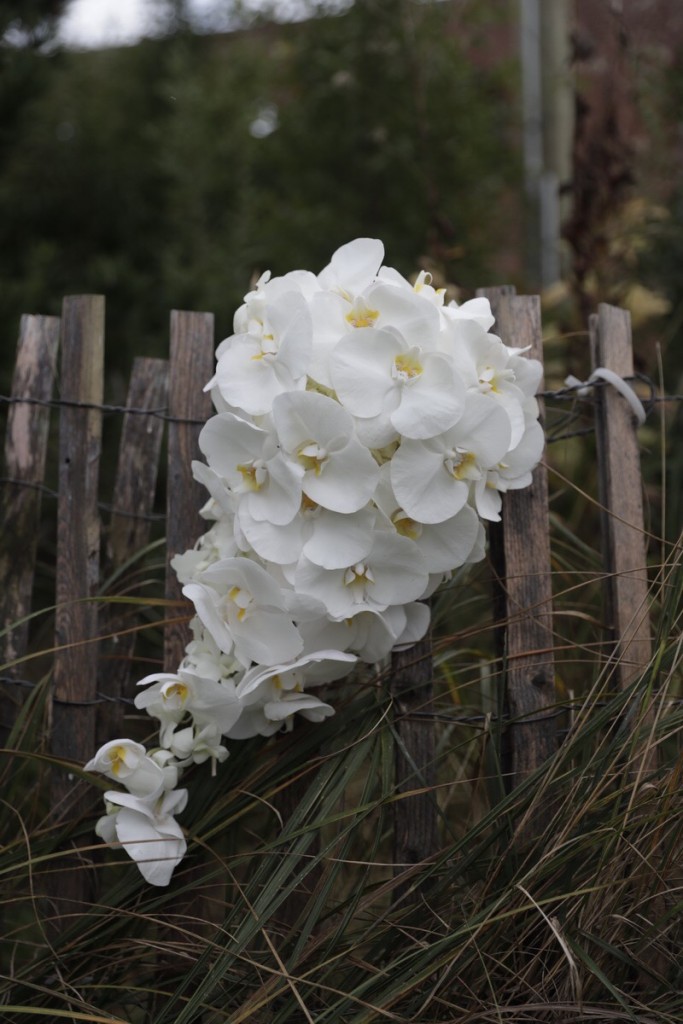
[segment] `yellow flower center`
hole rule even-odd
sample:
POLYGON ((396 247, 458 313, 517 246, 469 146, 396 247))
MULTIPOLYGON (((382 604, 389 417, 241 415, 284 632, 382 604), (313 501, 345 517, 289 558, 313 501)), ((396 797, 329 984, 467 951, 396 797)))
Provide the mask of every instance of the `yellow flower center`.
POLYGON ((479 479, 480 475, 476 465, 476 456, 472 453, 456 449, 445 459, 444 464, 447 471, 457 480, 470 479, 479 479))
POLYGON ((394 361, 395 376, 402 380, 412 380, 421 375, 423 371, 423 367, 417 355, 417 349, 412 349, 408 352, 397 355, 394 361))
POLYGON ((255 492, 259 491, 266 478, 266 472, 262 460, 258 460, 250 464, 238 464, 236 468, 240 473, 242 477, 242 487, 244 491, 248 491, 255 492))
POLYGON ((125 747, 121 746, 117 746, 111 750, 108 754, 112 773, 118 777, 122 769, 126 767, 126 763, 125 760, 127 751, 125 747))
POLYGON ((264 333, 261 338, 261 351, 250 357, 253 360, 262 360, 266 357, 276 355, 278 350, 274 335, 271 333, 264 333))
POLYGON ((480 389, 485 392, 487 391, 491 392, 498 393, 498 389, 496 385, 495 371, 493 367, 489 366, 485 366, 480 371, 479 379, 480 389))
POLYGON ((314 513, 320 508, 319 504, 314 501, 306 494, 302 494, 300 510, 302 514, 310 513, 314 513))
POLYGON ((319 475, 328 457, 328 451, 313 441, 306 441, 297 448, 297 458, 300 464, 308 471, 312 471, 317 475, 319 475))
POLYGON ((391 516, 391 520, 396 529, 399 534, 413 540, 417 540, 421 536, 422 530, 422 525, 408 516, 403 510, 399 509, 391 516))
POLYGON ((253 600, 250 594, 246 591, 237 586, 233 586, 227 594, 227 599, 233 603, 237 608, 237 618, 242 623, 247 615, 249 607, 253 600))
POLYGON ((360 328, 373 327, 379 316, 379 311, 370 308, 361 303, 357 303, 350 312, 346 314, 346 320, 355 328, 360 328))
POLYGON ((303 686, 298 677, 294 673, 294 682, 290 682, 288 686, 283 681, 279 673, 270 678, 276 690, 280 691, 285 690, 288 692, 301 693, 303 692, 303 686))
POLYGON ((186 701, 188 694, 188 687, 184 684, 180 682, 172 684, 165 689, 163 696, 166 701, 174 701, 177 699, 181 705, 186 701))
POLYGON ((344 575, 343 581, 345 586, 355 587, 361 585, 363 588, 366 583, 370 584, 374 583, 374 576, 369 566, 364 563, 360 562, 355 565, 346 569, 344 575))

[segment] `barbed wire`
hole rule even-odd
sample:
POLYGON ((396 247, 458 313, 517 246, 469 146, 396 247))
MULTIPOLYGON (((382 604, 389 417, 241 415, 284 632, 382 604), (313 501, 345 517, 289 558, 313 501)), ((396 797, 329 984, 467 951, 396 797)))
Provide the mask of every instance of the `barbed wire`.
MULTIPOLYGON (((590 396, 585 392, 595 389, 601 389, 611 384, 608 380, 597 378, 586 382, 577 381, 570 384, 565 384, 562 388, 538 392, 536 397, 544 399, 555 399, 559 401, 575 400, 577 397, 590 400, 590 396)), ((658 395, 656 383, 648 375, 638 372, 621 378, 628 383, 643 383, 648 389, 649 395, 642 400, 646 408, 657 402, 674 401, 683 401, 683 395, 658 395)))
MULTIPOLYGON (((34 397, 0 395, 0 404, 9 405, 25 404, 51 408, 68 408, 99 411, 104 414, 135 415, 157 418, 170 423, 185 425, 203 426, 207 418, 182 417, 169 414, 168 407, 152 408, 143 408, 132 406, 85 402, 60 398, 43 399, 34 397)), ((579 382, 556 389, 538 392, 536 397, 543 400, 572 401, 581 400, 590 401, 591 396, 585 393, 589 390, 600 389, 610 385, 608 381, 598 379, 590 382, 579 382)), ((644 384, 649 389, 649 395, 642 399, 646 412, 650 412, 655 405, 674 402, 683 402, 683 394, 657 394, 657 388, 653 380, 645 374, 638 373, 622 378, 624 381, 644 384)))
MULTIPOLYGON (((55 409, 66 408, 100 411, 104 414, 147 416, 178 425, 205 426, 206 418, 183 417, 171 415, 167 407, 153 408, 142 408, 134 406, 84 402, 59 398, 42 399, 35 397, 9 396, 0 394, 0 405, 31 405, 55 409)), ((597 379, 589 382, 576 382, 553 390, 549 389, 539 392, 536 397, 545 401, 572 402, 576 407, 582 403, 590 404, 593 396, 587 392, 609 386, 609 381, 597 379)), ((571 429, 565 429, 580 418, 582 409, 578 408, 566 414, 561 423, 554 427, 546 425, 546 443, 550 445, 571 439, 591 435, 596 431, 593 424, 571 429)), ((648 416, 658 404, 683 402, 683 394, 658 394, 654 381, 645 374, 637 373, 624 377, 623 381, 644 384, 650 393, 641 401, 648 416)), ((110 515, 151 522, 165 521, 166 516, 162 512, 141 514, 125 509, 120 509, 111 503, 99 502, 98 509, 110 515)), ((0 484, 19 486, 34 489, 52 499, 58 499, 58 492, 43 483, 4 476, 0 478, 0 484)))
MULTIPOLYGON (((98 691, 95 698, 84 700, 69 700, 52 697, 53 703, 69 706, 78 707, 85 707, 105 704, 110 703, 120 704, 130 707, 134 707, 134 699, 120 696, 114 696, 105 694, 98 691)), ((7 686, 15 686, 21 689, 33 689, 40 684, 33 681, 4 675, 0 677, 0 685, 7 686)))
MULTIPOLYGON (((108 502, 99 501, 96 506, 100 511, 107 512, 109 515, 150 522, 164 522, 168 516, 162 512, 141 513, 119 508, 108 502)), ((54 500, 59 500, 59 493, 48 485, 35 481, 30 481, 9 477, 0 477, 0 484, 4 484, 33 489, 54 500)))
MULTIPOLYGON (((202 427, 207 420, 191 417, 171 416, 167 407, 155 409, 142 409, 131 406, 118 406, 114 404, 84 401, 66 398, 42 398, 0 394, 0 406, 18 406, 24 404, 51 409, 79 409, 87 411, 98 411, 104 415, 135 416, 146 416, 180 425, 202 427)), ((607 387, 608 381, 598 380, 568 384, 560 388, 541 391, 536 396, 547 401, 572 402, 574 407, 581 407, 581 403, 591 404, 593 389, 607 387)), ((560 424, 546 428, 546 443, 551 444, 595 433, 595 424, 569 429, 565 429, 582 417, 582 409, 578 408, 567 414, 560 424)), ((683 402, 683 394, 657 394, 654 382, 644 374, 638 373, 623 379, 629 383, 640 383, 646 386, 650 394, 641 400, 648 416, 658 403, 683 402)), ((153 522, 162 522, 166 517, 162 511, 142 514, 125 509, 121 509, 110 503, 98 502, 98 510, 110 515, 153 522)), ((59 498, 56 490, 44 483, 2 476, 0 483, 37 489, 45 497, 55 500, 59 498)))
MULTIPOLYGON (((491 712, 425 711, 413 710, 400 716, 403 718, 436 721, 446 724, 482 725, 497 724, 519 725, 530 724, 556 719, 573 711, 580 711, 586 703, 577 699, 562 702, 524 717, 512 717, 506 714, 498 714, 491 712)), ((95 697, 87 700, 69 700, 52 697, 53 703, 73 707, 101 706, 107 704, 119 704, 129 708, 135 706, 133 698, 128 698, 118 695, 114 696, 97 691, 95 697)), ((38 684, 33 681, 2 675, 0 679, 0 684, 26 689, 34 689, 38 684)), ((683 709, 683 698, 672 698, 666 701, 668 708, 683 709)), ((591 701, 590 710, 609 706, 608 700, 591 701)))
POLYGON ((166 422, 188 425, 204 426, 206 419, 171 416, 166 407, 153 409, 127 406, 85 402, 57 398, 43 399, 32 397, 25 397, 0 395, 0 404, 10 405, 19 404, 25 404, 51 408, 68 408, 100 411, 107 414, 121 414, 142 415, 160 419, 166 422))

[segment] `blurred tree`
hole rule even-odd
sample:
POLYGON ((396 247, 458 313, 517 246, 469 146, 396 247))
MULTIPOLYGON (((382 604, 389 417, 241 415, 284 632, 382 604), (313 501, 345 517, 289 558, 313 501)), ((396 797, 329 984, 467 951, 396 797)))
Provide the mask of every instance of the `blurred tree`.
POLYGON ((160 45, 148 41, 139 47, 98 53, 67 54, 49 71, 49 89, 29 101, 0 178, 0 272, 6 285, 0 297, 0 319, 15 326, 21 311, 59 312, 63 293, 104 292, 108 297, 108 331, 122 347, 121 362, 144 347, 144 335, 159 328, 152 315, 158 293, 159 238, 165 203, 151 124, 165 113, 170 101, 159 93, 160 45))
POLYGON ((24 105, 43 88, 46 77, 46 49, 53 42, 59 18, 67 4, 67 0, 25 0, 20 6, 12 0, 0 0, 0 162, 22 116, 24 105))
MULTIPOLYGON (((644 241, 638 253, 637 270, 639 280, 651 289, 665 296, 670 306, 670 315, 653 323, 650 333, 656 341, 661 354, 664 389, 670 394, 683 395, 683 282, 681 278, 683 259, 683 188, 678 171, 683 153, 683 47, 679 46, 673 52, 671 61, 666 64, 656 61, 647 94, 649 122, 653 126, 653 144, 647 152, 648 165, 655 167, 658 205, 640 219, 644 241)), ((663 511, 668 537, 679 536, 683 520, 683 403, 680 399, 666 407, 663 413, 667 418, 667 467, 668 477, 667 506, 663 511)), ((656 377, 657 369, 649 371, 656 377)))
MULTIPOLYGON (((253 165, 258 144, 249 129, 260 108, 261 97, 268 94, 270 70, 262 36, 249 33, 211 40, 185 32, 176 38, 168 54, 163 89, 173 98, 167 117, 154 126, 159 165, 165 181, 166 201, 161 269, 169 304, 177 306, 207 309, 216 313, 219 334, 230 332, 233 313, 247 287, 256 256, 254 246, 262 227, 255 218, 253 165)), ((279 187, 272 180, 269 187, 279 187)))
MULTIPOLYGON (((13 0, 0 0, 0 195, 4 187, 7 162, 21 135, 30 104, 45 91, 56 58, 55 35, 59 18, 67 4, 67 0, 26 0, 19 5, 13 0)), ((0 383, 5 386, 9 370, 2 360, 0 364, 0 383)), ((5 278, 5 286, 0 294, 0 311, 3 306, 4 294, 11 286, 5 278)), ((13 357, 14 344, 5 346, 5 351, 13 357)), ((4 263, 13 262, 13 252, 5 255, 4 263)), ((0 197, 0 214, 5 211, 0 197)), ((12 333, 16 336, 16 325, 12 323, 12 333)), ((0 312, 0 324, 5 327, 0 312)))
POLYGON ((19 8, 15 0, 0 0, 0 38, 4 47, 11 46, 18 48, 38 48, 53 38, 59 19, 67 5, 68 0, 24 0, 19 8))
POLYGON ((63 293, 98 291, 107 294, 110 380, 127 373, 133 353, 161 354, 165 351, 169 308, 190 307, 214 310, 219 337, 231 332, 232 315, 254 271, 271 267, 276 274, 298 266, 321 269, 336 246, 357 235, 376 235, 386 241, 388 262, 409 274, 425 258, 441 276, 468 286, 490 280, 488 259, 498 244, 507 195, 518 180, 510 69, 493 66, 486 55, 494 19, 485 0, 460 4, 412 3, 407 0, 361 0, 332 16, 325 5, 313 5, 307 21, 282 25, 264 17, 245 19, 241 3, 229 5, 245 27, 223 35, 192 35, 183 3, 158 7, 169 35, 118 50, 61 54, 59 61, 36 55, 48 86, 25 101, 0 172, 0 328, 13 338, 21 311, 58 312, 63 293))
POLYGON ((517 125, 509 118, 510 69, 487 66, 482 59, 492 25, 501 16, 487 5, 415 4, 405 0, 358 0, 339 16, 325 15, 324 5, 315 16, 285 32, 271 51, 277 75, 270 102, 277 115, 276 129, 263 136, 255 165, 258 224, 268 225, 263 259, 271 259, 280 270, 293 265, 322 265, 333 249, 354 234, 377 235, 386 242, 388 260, 410 273, 419 258, 427 258, 446 276, 466 284, 480 283, 486 273, 486 257, 499 240, 495 206, 502 201, 507 183, 519 181, 513 150, 517 125))

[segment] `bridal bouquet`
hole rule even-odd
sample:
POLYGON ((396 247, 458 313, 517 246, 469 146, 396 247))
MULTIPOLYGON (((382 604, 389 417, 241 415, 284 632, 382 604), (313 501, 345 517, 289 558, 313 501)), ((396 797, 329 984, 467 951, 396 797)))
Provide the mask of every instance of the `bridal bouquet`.
POLYGON ((186 850, 185 838, 174 816, 186 806, 187 791, 176 786, 187 765, 227 758, 225 742, 291 729, 295 714, 317 723, 334 714, 334 708, 315 694, 315 687, 344 677, 358 660, 372 664, 422 638, 429 626, 429 607, 423 602, 456 568, 484 557, 484 520, 499 520, 502 491, 527 486, 544 444, 535 397, 542 367, 490 332, 494 319, 486 298, 448 305, 425 271, 412 284, 384 263, 382 242, 362 237, 339 248, 321 274, 298 270, 276 278, 264 273, 234 316, 234 334, 219 345, 215 375, 208 383, 216 413, 202 429, 198 443, 205 461, 193 463, 193 473, 211 495, 202 512, 210 526, 194 548, 171 561, 194 611, 192 637, 176 673, 157 673, 142 679, 135 703, 159 722, 159 747, 151 751, 128 739, 111 740, 85 765, 125 787, 105 793, 107 811, 95 829, 106 842, 121 844, 149 883, 165 886, 186 850))

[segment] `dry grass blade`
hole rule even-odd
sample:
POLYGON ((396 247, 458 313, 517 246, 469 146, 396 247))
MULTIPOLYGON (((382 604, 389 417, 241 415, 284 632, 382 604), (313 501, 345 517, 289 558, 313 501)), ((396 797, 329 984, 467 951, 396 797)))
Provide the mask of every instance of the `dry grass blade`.
MULTIPOLYGON (((118 637, 140 639, 146 671, 160 667, 164 626, 184 627, 189 607, 153 595, 162 585, 152 559, 163 542, 154 540, 110 570, 105 584, 81 602, 102 612, 101 635, 63 644, 50 636, 54 609, 20 617, 32 641, 5 669, 24 668, 31 684, 0 759, 0 954, 0 1015, 10 1024, 41 1018, 133 1024, 366 1024, 389 1020, 397 1024, 578 1024, 583 1021, 677 1024, 683 1019, 683 635, 683 545, 645 527, 642 535, 657 540, 659 564, 650 567, 651 659, 621 690, 616 684, 623 655, 611 652, 600 590, 613 571, 603 568, 596 521, 605 506, 595 499, 592 454, 584 451, 579 489, 553 462, 555 447, 548 458, 552 482, 551 563, 540 570, 552 583, 554 612, 541 635, 500 659, 495 635, 546 606, 543 598, 504 618, 492 611, 490 566, 462 569, 434 599, 434 684, 402 711, 409 723, 433 729, 435 744, 419 762, 393 722, 397 703, 386 666, 353 676, 330 692, 337 714, 317 727, 231 745, 230 756, 211 777, 200 765, 186 773, 191 798, 181 820, 189 841, 189 857, 168 888, 147 887, 125 854, 94 841, 95 812, 78 814, 67 797, 57 809, 51 799, 51 776, 58 772, 68 794, 85 773, 76 757, 48 755, 50 673, 54 656, 118 637), (421 796, 430 802, 439 832, 437 850, 413 863, 392 853, 393 810, 421 796), (553 658, 555 694, 530 708, 511 707, 503 682, 510 665, 553 658), (525 727, 542 733, 541 712, 557 737, 541 767, 511 777, 510 745, 521 759, 525 727), (57 907, 50 895, 58 875, 90 877, 95 895, 57 907), (396 782, 393 762, 398 743, 409 777, 396 782)), ((126 703, 120 717, 145 740, 149 726, 126 703)))

